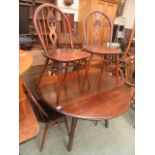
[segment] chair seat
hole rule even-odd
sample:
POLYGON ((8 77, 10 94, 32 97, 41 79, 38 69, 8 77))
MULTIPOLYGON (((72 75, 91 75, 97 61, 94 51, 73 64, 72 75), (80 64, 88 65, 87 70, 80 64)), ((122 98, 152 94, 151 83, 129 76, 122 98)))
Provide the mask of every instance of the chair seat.
POLYGON ((84 49, 91 53, 96 54, 100 54, 98 55, 105 54, 113 55, 116 54, 121 54, 121 50, 119 49, 115 49, 103 47, 97 47, 91 46, 87 46, 85 47, 84 48, 84 49))
POLYGON ((53 60, 61 62, 71 62, 80 60, 88 58, 90 55, 90 54, 83 51, 79 49, 73 49, 75 50, 69 49, 57 49, 53 50, 49 50, 48 53, 49 54, 44 55, 47 57, 53 60))

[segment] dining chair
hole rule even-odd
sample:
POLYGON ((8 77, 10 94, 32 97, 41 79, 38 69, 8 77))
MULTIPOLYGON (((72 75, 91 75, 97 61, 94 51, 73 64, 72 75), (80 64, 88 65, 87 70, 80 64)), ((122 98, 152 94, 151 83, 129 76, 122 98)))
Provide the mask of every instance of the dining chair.
POLYGON ((42 69, 39 77, 36 84, 38 87, 40 83, 43 75, 47 68, 50 70, 52 75, 56 74, 58 78, 57 87, 57 108, 61 108, 61 105, 59 104, 60 92, 60 88, 63 83, 65 86, 65 78, 66 80, 68 70, 72 70, 70 68, 74 69, 76 68, 78 75, 79 69, 83 68, 85 71, 85 78, 83 83, 83 87, 85 83, 87 80, 88 86, 90 88, 90 84, 88 76, 88 59, 90 56, 90 54, 82 51, 81 49, 74 49, 73 46, 71 27, 68 19, 64 13, 56 6, 52 4, 46 3, 41 5, 35 10, 35 12, 33 18, 34 27, 36 31, 40 41, 43 48, 43 52, 42 53, 46 60, 42 69), (60 49, 59 46, 60 42, 62 39, 63 36, 63 40, 66 40, 66 46, 60 49), (68 43, 70 43, 70 46, 68 46, 68 43))
POLYGON ((88 13, 84 19, 83 25, 84 35, 84 45, 83 47, 86 51, 91 53, 93 57, 94 54, 101 56, 101 72, 103 72, 103 70, 110 71, 114 68, 115 68, 116 72, 116 80, 118 83, 118 72, 119 54, 122 52, 118 49, 115 49, 111 48, 112 40, 113 29, 113 25, 110 19, 104 12, 98 11, 93 11, 89 13, 88 13))
POLYGON ((30 77, 26 77, 25 79, 24 77, 24 85, 25 91, 32 106, 35 114, 39 122, 44 123, 43 135, 42 138, 40 147, 40 151, 44 150, 43 149, 47 134, 48 129, 51 127, 55 127, 59 125, 61 124, 59 123, 65 123, 66 131, 67 129, 67 133, 69 136, 69 129, 66 116, 61 114, 57 112, 49 106, 48 105, 44 100, 39 97, 37 92, 37 88, 35 88, 35 86, 34 82, 30 77))

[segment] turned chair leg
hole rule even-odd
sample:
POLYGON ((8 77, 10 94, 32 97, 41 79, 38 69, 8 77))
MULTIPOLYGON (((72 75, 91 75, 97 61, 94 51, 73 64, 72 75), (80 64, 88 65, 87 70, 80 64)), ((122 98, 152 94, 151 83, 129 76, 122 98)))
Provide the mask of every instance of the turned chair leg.
POLYGON ((42 140, 40 148, 40 151, 42 151, 46 138, 48 127, 48 123, 46 123, 44 129, 42 140))
POLYGON ((109 121, 107 120, 105 120, 105 127, 108 128, 109 126, 109 121))
POLYGON ((68 151, 71 151, 72 150, 72 146, 74 137, 75 130, 77 122, 77 118, 72 118, 71 128, 69 136, 69 141, 67 149, 68 147, 68 151))
POLYGON ((68 124, 67 119, 68 118, 64 117, 64 121, 67 132, 67 133, 69 137, 69 128, 68 124))

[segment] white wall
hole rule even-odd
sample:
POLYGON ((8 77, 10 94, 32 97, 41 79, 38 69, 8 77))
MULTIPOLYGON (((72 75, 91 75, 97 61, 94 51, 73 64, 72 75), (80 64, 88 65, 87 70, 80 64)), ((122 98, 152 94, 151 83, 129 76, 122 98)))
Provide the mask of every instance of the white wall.
POLYGON ((79 5, 79 0, 73 0, 73 4, 69 6, 65 6, 63 0, 56 0, 56 3, 59 8, 64 12, 67 13, 74 14, 74 21, 77 22, 78 21, 78 17, 79 5))
POLYGON ((130 28, 131 29, 133 27, 135 15, 135 0, 127 0, 124 7, 123 14, 121 17, 117 17, 115 20, 115 24, 121 23, 125 23, 124 24, 126 28, 130 28))

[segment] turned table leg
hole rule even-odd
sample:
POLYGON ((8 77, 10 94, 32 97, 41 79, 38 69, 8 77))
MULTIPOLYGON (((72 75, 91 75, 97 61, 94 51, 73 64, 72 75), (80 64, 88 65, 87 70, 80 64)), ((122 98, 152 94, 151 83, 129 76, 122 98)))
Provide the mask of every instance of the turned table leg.
POLYGON ((75 130, 77 122, 77 118, 72 118, 71 127, 69 137, 69 141, 67 149, 68 147, 68 151, 71 151, 72 150, 72 146, 74 137, 75 130))

